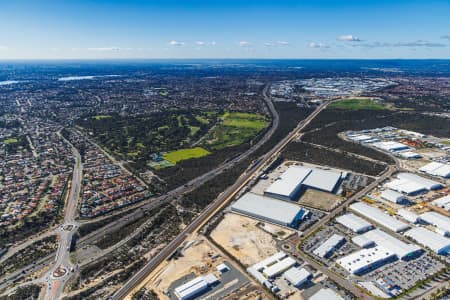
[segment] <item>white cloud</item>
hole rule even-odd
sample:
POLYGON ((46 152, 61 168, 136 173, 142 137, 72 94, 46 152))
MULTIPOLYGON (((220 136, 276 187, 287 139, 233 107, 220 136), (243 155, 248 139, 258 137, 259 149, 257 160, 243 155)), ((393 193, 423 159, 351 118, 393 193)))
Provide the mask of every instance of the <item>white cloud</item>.
POLYGON ((0 51, 3 51, 8 50, 8 47, 1 45, 0 46, 0 51))
POLYGON ((215 41, 209 42, 200 41, 196 41, 195 44, 195 45, 200 46, 205 46, 209 45, 214 46, 216 45, 216 42, 215 41))
POLYGON ((330 48, 330 46, 326 44, 319 42, 311 42, 307 45, 311 48, 330 48))
POLYGON ((352 45, 354 46, 370 48, 392 48, 396 47, 415 48, 419 47, 426 48, 438 48, 447 47, 447 45, 442 43, 433 42, 422 40, 415 40, 417 41, 401 42, 392 43, 386 42, 379 42, 377 41, 369 43, 364 43, 352 45))
POLYGON ((445 39, 450 41, 450 35, 445 35, 441 36, 441 39, 445 39))
POLYGON ((251 47, 252 45, 253 44, 247 41, 240 41, 239 44, 240 47, 251 47))
POLYGON ((174 40, 171 40, 168 44, 171 46, 183 46, 186 44, 183 42, 178 41, 174 40))
POLYGON ((341 41, 352 42, 360 42, 361 40, 360 38, 352 35, 342 35, 338 37, 337 40, 341 41))
POLYGON ((423 40, 415 40, 417 41, 407 42, 401 42, 393 44, 394 47, 427 47, 431 48, 438 47, 446 47, 446 45, 441 43, 431 42, 423 40))
POLYGON ((278 41, 274 42, 270 42, 264 43, 264 46, 269 47, 275 47, 280 46, 278 47, 289 46, 290 44, 290 43, 286 41, 278 41))
MULTIPOLYGON (((93 48, 88 48, 89 51, 93 51, 106 52, 116 52, 125 49, 122 49, 118 47, 91 47, 93 48)), ((125 48, 128 49, 130 48, 125 48)))

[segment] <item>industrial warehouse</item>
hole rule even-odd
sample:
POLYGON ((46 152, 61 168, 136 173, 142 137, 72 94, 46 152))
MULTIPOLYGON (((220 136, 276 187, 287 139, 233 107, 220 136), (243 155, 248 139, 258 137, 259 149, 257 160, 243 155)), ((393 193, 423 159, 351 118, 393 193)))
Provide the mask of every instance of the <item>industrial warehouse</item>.
POLYGON ((309 188, 331 193, 335 193, 338 188, 340 183, 345 176, 342 172, 339 172, 301 166, 290 166, 276 181, 265 190, 264 194, 271 197, 286 200, 295 200, 303 190, 305 190, 309 188))
POLYGON ((434 212, 428 212, 424 213, 419 216, 421 220, 436 227, 436 231, 441 234, 445 236, 450 236, 450 219, 438 213, 434 212))
MULTIPOLYGON (((379 229, 374 229, 370 230, 372 228, 361 222, 361 226, 359 225, 360 221, 356 218, 358 225, 353 229, 357 230, 361 228, 368 229, 369 231, 353 237, 351 241, 363 249, 351 253, 337 260, 337 263, 350 273, 359 275, 377 268, 385 264, 399 259, 404 260, 409 260, 419 256, 423 251, 421 248, 413 244, 409 244, 396 238, 389 234, 379 229)), ((337 233, 333 235, 312 252, 321 258, 327 258, 345 242, 345 238, 337 233)), ((348 219, 354 221, 354 217, 345 215, 345 218, 340 217, 346 224, 348 219)))
POLYGON ((293 286, 298 288, 311 279, 314 276, 304 268, 298 266, 298 262, 284 252, 281 251, 248 268, 247 271, 260 283, 275 293, 279 292, 280 288, 283 283, 280 279, 283 279, 293 286))
POLYGON ((404 202, 404 201, 408 199, 402 194, 398 192, 393 190, 388 189, 383 191, 382 192, 380 196, 382 199, 395 203, 399 204, 404 202))
POLYGON ((323 243, 316 249, 312 252, 316 255, 322 258, 327 258, 332 255, 335 250, 341 245, 345 242, 345 238, 342 236, 338 234, 333 234, 332 236, 323 243))
POLYGON ((368 222, 362 218, 351 213, 346 214, 336 218, 336 222, 337 222, 351 230, 356 233, 362 233, 371 229, 373 226, 368 222))
POLYGON ((432 162, 428 164, 419 169, 422 172, 426 173, 430 175, 446 178, 450 178, 450 165, 438 162, 432 162))
POLYGON ((417 227, 412 229, 405 232, 404 235, 429 248, 438 254, 445 255, 450 254, 450 239, 443 236, 439 234, 422 227, 417 227))
POLYGON ((396 260, 396 254, 382 247, 377 246, 372 248, 364 249, 360 250, 342 258, 338 259, 337 262, 340 265, 351 274, 360 275, 375 269, 384 264, 392 261, 396 260))
POLYGON ((399 178, 385 184, 385 187, 396 191, 402 193, 409 195, 416 195, 420 193, 439 189, 443 187, 441 183, 431 180, 422 177, 415 174, 409 173, 398 173, 396 176, 399 178))
POLYGON ((309 211, 293 203, 274 199, 252 193, 246 193, 237 201, 231 206, 231 211, 242 214, 275 224, 295 228, 309 213, 309 211))
POLYGON ((395 232, 399 232, 404 231, 410 227, 406 224, 384 213, 379 209, 361 202, 357 202, 350 205, 350 209, 363 216, 385 227, 390 230, 395 232))
POLYGON ((200 276, 176 288, 174 292, 178 299, 183 300, 190 299, 203 293, 219 281, 213 274, 209 274, 205 276, 200 276))
POLYGON ((412 244, 408 244, 390 235, 379 229, 374 229, 363 234, 364 238, 372 242, 378 246, 382 247, 388 250, 396 255, 398 259, 402 259, 405 260, 409 259, 413 257, 421 252, 421 248, 417 246, 412 244))
POLYGON ((450 195, 448 195, 443 197, 442 197, 433 201, 432 203, 436 206, 444 209, 448 211, 450 211, 450 195))

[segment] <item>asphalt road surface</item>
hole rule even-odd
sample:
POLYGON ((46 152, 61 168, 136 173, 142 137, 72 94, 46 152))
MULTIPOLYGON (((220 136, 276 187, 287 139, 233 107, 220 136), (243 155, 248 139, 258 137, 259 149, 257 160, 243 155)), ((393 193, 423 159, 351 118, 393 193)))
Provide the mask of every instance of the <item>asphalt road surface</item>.
POLYGON ((76 233, 78 224, 75 219, 77 212, 77 208, 80 194, 82 178, 82 164, 80 154, 76 149, 72 147, 72 150, 75 158, 75 162, 71 184, 64 213, 64 221, 55 232, 58 236, 59 244, 54 262, 50 269, 41 280, 45 285, 45 289, 44 299, 52 300, 55 299, 59 299, 65 284, 72 274, 73 266, 70 261, 70 247, 73 234, 76 233))

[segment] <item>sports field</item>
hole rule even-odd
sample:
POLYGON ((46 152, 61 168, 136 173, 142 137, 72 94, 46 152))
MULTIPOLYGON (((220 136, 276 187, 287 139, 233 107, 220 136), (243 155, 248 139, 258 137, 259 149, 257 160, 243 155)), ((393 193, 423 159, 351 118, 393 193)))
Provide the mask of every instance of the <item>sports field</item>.
POLYGON ((14 144, 18 142, 18 139, 16 138, 9 138, 5 140, 4 139, 4 144, 8 145, 9 144, 14 144))
POLYGON ((329 105, 329 108, 334 108, 348 110, 381 110, 385 109, 385 106, 381 104, 374 100, 370 99, 361 98, 361 99, 356 98, 354 99, 344 99, 337 102, 335 102, 329 105))
POLYGON ((92 117, 96 120, 101 120, 111 118, 111 116, 107 115, 99 115, 92 117))
POLYGON ((189 159, 202 157, 210 154, 210 152, 203 148, 199 147, 195 147, 195 148, 182 149, 166 153, 163 157, 164 157, 164 159, 174 164, 181 161, 189 159))
POLYGON ((233 112, 227 112, 222 116, 223 120, 223 125, 228 126, 251 128, 258 130, 258 131, 266 127, 268 122, 265 116, 260 115, 256 114, 247 113, 233 112))
POLYGON ((211 149, 218 150, 228 147, 239 145, 246 142, 258 134, 262 129, 266 128, 269 122, 265 116, 257 114, 234 112, 226 112, 221 116, 222 122, 213 127, 207 135, 205 139, 205 145, 211 149))

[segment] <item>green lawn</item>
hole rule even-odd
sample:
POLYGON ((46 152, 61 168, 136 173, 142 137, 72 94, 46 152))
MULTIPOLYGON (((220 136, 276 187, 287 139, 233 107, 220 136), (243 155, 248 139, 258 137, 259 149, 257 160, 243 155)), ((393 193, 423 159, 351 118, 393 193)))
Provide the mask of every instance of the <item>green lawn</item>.
POLYGON ((361 110, 365 109, 370 110, 381 110, 385 109, 385 106, 379 103, 374 100, 368 99, 344 99, 337 102, 331 103, 328 108, 334 108, 348 110, 361 110))
POLYGON ((107 115, 97 115, 93 117, 95 120, 99 120, 108 119, 112 117, 108 115, 107 115))
POLYGON ((444 140, 446 141, 441 141, 440 143, 450 146, 450 140, 444 140))
POLYGON ((163 156, 165 160, 166 160, 174 164, 175 164, 180 161, 195 158, 199 158, 210 154, 210 152, 203 148, 199 147, 195 147, 195 148, 182 149, 174 151, 167 153, 163 156))
POLYGON ((210 123, 211 122, 207 119, 201 116, 197 115, 196 117, 195 115, 195 119, 201 123, 206 125, 210 123))
POLYGON ((196 126, 189 126, 190 132, 190 136, 195 136, 195 135, 200 129, 200 127, 196 126))
POLYGON ((242 144, 246 142, 258 134, 263 129, 267 127, 269 122, 265 116, 257 114, 234 112, 227 112, 221 116, 222 122, 213 127, 207 135, 204 143, 209 149, 218 150, 242 144))
POLYGON ((223 125, 228 126, 240 127, 251 128, 258 130, 258 131, 266 127, 268 123, 266 117, 261 115, 248 113, 232 112, 227 112, 222 116, 223 120, 223 125))
POLYGON ((9 144, 13 144, 18 143, 18 139, 16 138, 9 138, 5 140, 4 139, 4 144, 8 145, 9 144))

